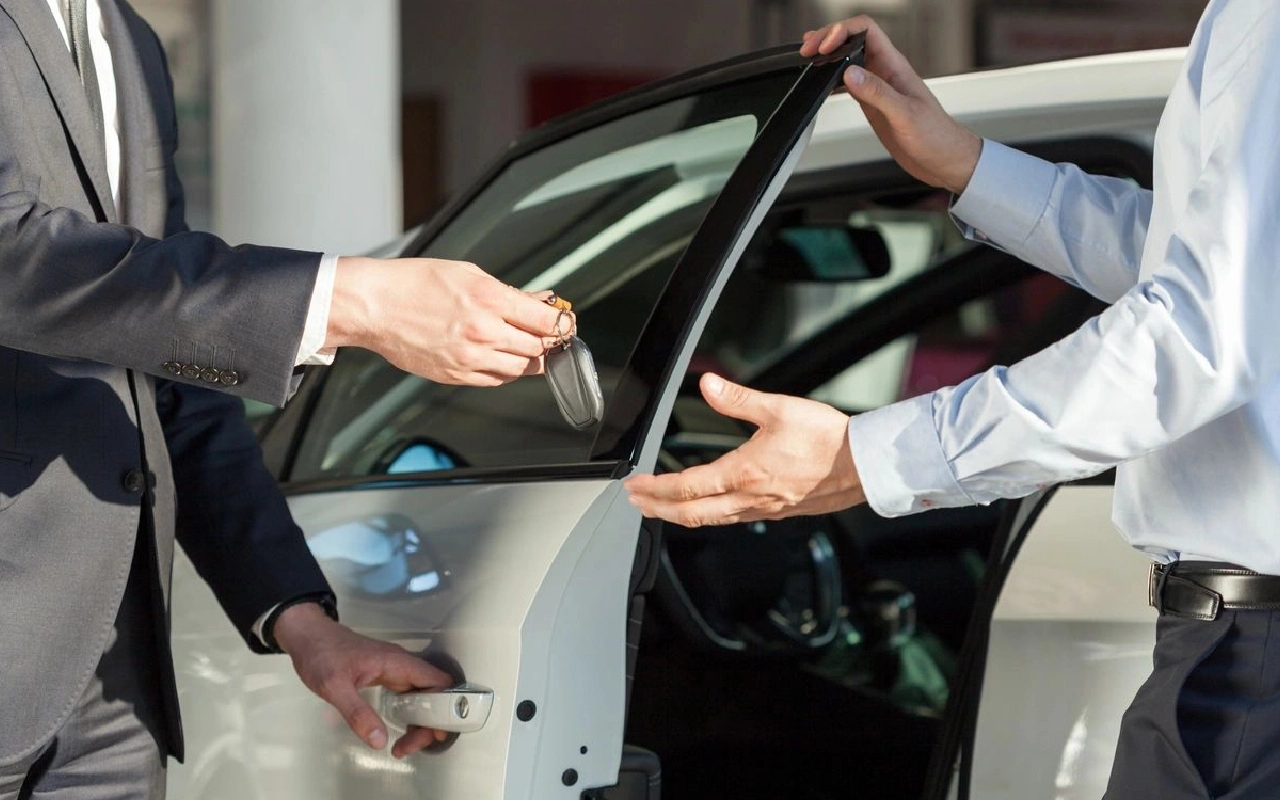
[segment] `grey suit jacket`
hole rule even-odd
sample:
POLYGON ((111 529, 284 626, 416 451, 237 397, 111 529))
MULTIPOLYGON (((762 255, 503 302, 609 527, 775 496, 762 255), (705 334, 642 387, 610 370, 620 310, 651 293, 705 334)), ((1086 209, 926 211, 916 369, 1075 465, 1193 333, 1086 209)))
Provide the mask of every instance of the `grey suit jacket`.
MULTIPOLYGON (((45 0, 0 0, 0 765, 19 761, 49 742, 85 689, 113 624, 140 529, 153 542, 153 588, 167 610, 175 534, 251 646, 250 627, 258 616, 281 599, 328 590, 244 422, 238 394, 282 405, 296 384, 293 366, 319 261, 318 254, 259 247, 232 247, 212 236, 186 230, 174 159, 177 137, 171 83, 158 38, 123 0, 101 0, 115 66, 123 144, 121 209, 113 208, 102 143, 97 141, 80 79, 45 0)), ((175 692, 166 678, 171 752, 181 755, 175 692)))

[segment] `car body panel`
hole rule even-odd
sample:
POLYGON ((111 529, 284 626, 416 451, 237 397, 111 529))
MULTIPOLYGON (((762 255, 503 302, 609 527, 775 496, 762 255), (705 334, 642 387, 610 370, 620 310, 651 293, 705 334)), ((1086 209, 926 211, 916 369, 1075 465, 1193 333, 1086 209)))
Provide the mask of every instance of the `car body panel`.
POLYGON ((1110 521, 1112 487, 1068 485, 1058 489, 1028 532, 1004 585, 992 619, 987 667, 977 727, 972 797, 988 800, 1039 798, 1098 798, 1104 793, 1113 757, 1122 712, 1150 671, 1156 614, 1147 604, 1145 581, 1148 559, 1125 543, 1110 521), (1011 754, 1016 754, 1017 769, 1011 769, 1011 754))
MULTIPOLYGON (((360 745, 333 711, 305 692, 285 657, 251 657, 226 621, 213 619, 205 631, 185 617, 174 639, 182 667, 183 701, 196 737, 205 718, 240 718, 234 752, 201 742, 189 767, 175 770, 169 787, 183 797, 226 797, 227 783, 248 774, 262 796, 499 797, 577 797, 561 780, 564 770, 574 769, 582 786, 609 785, 617 774, 624 698, 625 602, 608 602, 628 580, 633 550, 640 516, 621 496, 618 481, 588 480, 347 492, 336 504, 330 494, 291 497, 291 507, 331 581, 348 624, 369 635, 427 654, 448 653, 442 664, 461 668, 459 678, 493 689, 494 706, 488 723, 478 732, 459 735, 445 751, 399 761, 360 745), (414 531, 414 553, 406 557, 403 543, 388 540, 406 528, 414 531), (539 750, 544 741, 573 742, 571 750, 553 755, 539 750), (517 720, 517 705, 528 700, 537 707, 529 720, 517 720), (430 555, 415 567, 405 563, 429 548, 430 555), (224 708, 208 710, 211 698, 222 698, 224 708), (269 702, 243 702, 248 697, 270 696, 269 702), (388 527, 388 517, 404 521, 388 527)), ((203 590, 184 557, 176 570, 188 589, 203 590)), ((184 597, 182 606, 205 607, 212 598, 184 597)), ((377 690, 367 695, 377 708, 377 690)))

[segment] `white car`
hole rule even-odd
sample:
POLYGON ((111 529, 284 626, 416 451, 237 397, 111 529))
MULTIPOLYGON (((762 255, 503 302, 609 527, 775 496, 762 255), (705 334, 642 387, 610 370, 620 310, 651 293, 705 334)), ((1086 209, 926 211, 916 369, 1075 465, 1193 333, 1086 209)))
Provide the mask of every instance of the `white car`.
MULTIPOLYGON (((424 722, 455 732, 440 748, 402 760, 370 750, 296 680, 285 657, 252 657, 185 559, 176 564, 174 637, 189 760, 170 769, 170 796, 187 799, 472 798, 487 800, 746 798, 1098 798, 1106 783, 1121 713, 1149 669, 1155 616, 1145 600, 1146 562, 1111 529, 1109 476, 1050 489, 1022 500, 886 520, 865 509, 774 523, 686 531, 640 518, 619 484, 629 473, 680 469, 736 447, 751 431, 708 411, 694 382, 708 368, 764 389, 811 396, 857 413, 1038 351, 1100 310, 1096 300, 993 249, 964 240, 947 214, 948 196, 912 181, 888 159, 837 80, 852 53, 811 63, 788 48, 758 53, 646 87, 531 131, 433 222, 398 243, 395 252, 472 260, 516 287, 555 290, 572 302, 606 399, 602 421, 582 431, 566 423, 541 376, 493 390, 441 386, 409 376, 363 350, 342 351, 333 367, 313 371, 286 410, 261 422, 263 449, 338 596, 344 621, 366 634, 398 642, 455 672, 455 691, 371 697, 393 728, 424 722)), ((1149 185, 1152 133, 1181 61, 1181 51, 1159 51, 985 72, 930 81, 944 106, 981 135, 1149 185)))

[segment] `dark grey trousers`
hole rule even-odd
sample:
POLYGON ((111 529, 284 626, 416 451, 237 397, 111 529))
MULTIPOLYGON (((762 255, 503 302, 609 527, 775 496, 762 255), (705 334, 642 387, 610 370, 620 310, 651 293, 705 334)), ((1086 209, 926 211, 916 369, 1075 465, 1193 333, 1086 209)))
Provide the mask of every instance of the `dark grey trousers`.
POLYGON ((1280 797, 1280 611, 1252 610, 1224 610, 1212 622, 1161 615, 1158 621, 1152 673, 1123 717, 1112 774, 1104 800, 1273 800, 1280 797))
POLYGON ((95 674, 71 716, 48 745, 25 762, 0 767, 0 800, 163 800, 165 791, 164 722, 156 663, 155 625, 149 591, 150 573, 143 560, 145 549, 139 546, 114 629, 95 674))

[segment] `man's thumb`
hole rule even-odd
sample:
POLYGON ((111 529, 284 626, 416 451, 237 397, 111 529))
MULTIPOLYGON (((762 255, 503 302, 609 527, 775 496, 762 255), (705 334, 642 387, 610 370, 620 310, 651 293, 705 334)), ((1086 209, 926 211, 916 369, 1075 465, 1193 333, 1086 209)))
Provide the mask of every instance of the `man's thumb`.
POLYGON ((856 100, 869 106, 887 116, 892 116, 905 99, 886 82, 873 73, 859 66, 851 65, 846 70, 843 78, 846 88, 856 100))
POLYGON ((761 425, 764 420, 766 412, 764 406, 765 394, 726 380, 713 373, 705 373, 701 379, 701 388, 704 397, 714 410, 723 415, 761 425))

